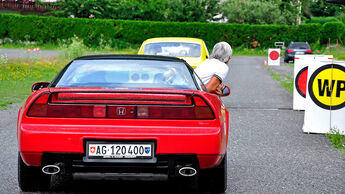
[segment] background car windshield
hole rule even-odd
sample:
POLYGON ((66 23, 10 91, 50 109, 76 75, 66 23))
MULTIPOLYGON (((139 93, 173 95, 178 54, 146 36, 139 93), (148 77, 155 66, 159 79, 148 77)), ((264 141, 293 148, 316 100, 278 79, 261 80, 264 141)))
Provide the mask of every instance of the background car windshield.
POLYGON ((306 43, 293 43, 291 44, 290 44, 289 48, 292 49, 310 49, 310 46, 306 43))
POLYGON ((200 57, 201 53, 201 45, 196 43, 175 42, 162 42, 158 43, 150 43, 145 46, 144 50, 144 54, 151 55, 161 55, 165 56, 182 57, 200 57))
POLYGON ((183 62, 150 60, 127 60, 120 59, 116 60, 77 60, 71 63, 58 81, 55 87, 94 87, 117 88, 155 88, 178 89, 190 89, 195 90, 197 87, 188 68, 183 62))

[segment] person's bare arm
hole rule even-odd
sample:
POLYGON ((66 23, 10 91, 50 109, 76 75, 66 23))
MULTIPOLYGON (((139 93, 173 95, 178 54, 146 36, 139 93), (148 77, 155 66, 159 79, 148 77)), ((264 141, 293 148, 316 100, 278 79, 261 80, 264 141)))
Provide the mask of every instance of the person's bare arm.
POLYGON ((216 93, 214 94, 221 95, 222 93, 222 89, 224 88, 222 84, 221 86, 221 82, 217 77, 213 76, 207 84, 206 86, 207 90, 211 93, 216 93))

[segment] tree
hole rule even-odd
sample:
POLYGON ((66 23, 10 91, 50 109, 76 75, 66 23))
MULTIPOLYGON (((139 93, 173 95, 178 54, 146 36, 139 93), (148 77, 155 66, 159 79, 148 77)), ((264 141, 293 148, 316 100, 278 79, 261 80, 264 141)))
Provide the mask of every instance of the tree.
POLYGON ((57 2, 59 10, 51 10, 50 14, 60 17, 96 18, 118 19, 141 20, 166 21, 195 21, 204 22, 213 18, 219 11, 219 0, 72 0, 61 0, 57 2))
POLYGON ((223 11, 224 15, 228 18, 229 22, 253 24, 295 24, 297 17, 297 9, 293 6, 289 6, 292 4, 285 4, 280 0, 229 0, 223 4, 223 11))
POLYGON ((326 3, 325 0, 316 0, 311 3, 311 12, 313 16, 321 17, 334 16, 338 15, 339 14, 344 13, 344 9, 345 10, 343 5, 326 3))
POLYGON ((165 18, 166 21, 185 21, 192 22, 194 21, 205 22, 209 20, 212 20, 214 16, 218 13, 219 13, 219 4, 220 0, 168 0, 166 5, 165 18))
POLYGON ((88 18, 104 18, 111 17, 111 13, 114 11, 114 7, 116 7, 117 3, 116 1, 108 0, 76 0, 70 1, 72 0, 61 0, 56 3, 60 9, 56 10, 51 9, 49 14, 51 14, 60 17, 67 17, 88 18))

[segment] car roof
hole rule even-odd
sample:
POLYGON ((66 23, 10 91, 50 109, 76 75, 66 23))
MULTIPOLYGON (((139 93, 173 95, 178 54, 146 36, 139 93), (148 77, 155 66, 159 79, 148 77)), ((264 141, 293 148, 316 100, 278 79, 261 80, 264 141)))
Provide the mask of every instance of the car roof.
POLYGON ((144 41, 146 43, 163 42, 191 42, 200 43, 200 44, 204 42, 202 39, 195 38, 183 37, 159 37, 155 38, 151 38, 144 41))
POLYGON ((185 60, 174 57, 163 56, 155 55, 125 55, 121 54, 123 55, 92 55, 79 57, 73 60, 99 60, 118 59, 125 59, 142 60, 152 60, 171 61, 182 62, 186 63, 185 60))

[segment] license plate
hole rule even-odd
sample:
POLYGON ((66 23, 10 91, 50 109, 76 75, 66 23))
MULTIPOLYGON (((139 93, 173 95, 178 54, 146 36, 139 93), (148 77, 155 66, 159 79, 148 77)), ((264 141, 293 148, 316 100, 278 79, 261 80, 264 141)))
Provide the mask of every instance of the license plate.
POLYGON ((303 52, 296 52, 296 55, 303 55, 305 53, 303 52))
POLYGON ((148 159, 152 158, 153 154, 153 144, 151 143, 88 143, 87 146, 87 155, 89 159, 148 159))

